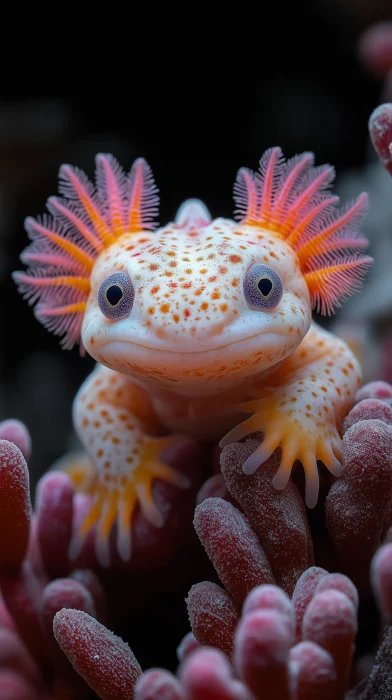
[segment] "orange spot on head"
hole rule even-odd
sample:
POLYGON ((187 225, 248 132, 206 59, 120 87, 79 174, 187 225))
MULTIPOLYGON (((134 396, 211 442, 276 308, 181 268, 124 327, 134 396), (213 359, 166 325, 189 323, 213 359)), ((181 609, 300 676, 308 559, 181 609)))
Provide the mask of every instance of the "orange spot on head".
POLYGON ((204 302, 202 303, 200 308, 203 310, 207 310, 208 308, 208 303, 206 302, 204 302))
POLYGON ((103 450, 101 449, 99 449, 96 454, 96 455, 98 458, 103 456, 103 450))
POLYGON ((158 286, 153 286, 151 290, 151 294, 155 294, 159 291, 160 287, 158 286))
POLYGON ((178 323, 180 319, 179 315, 177 314, 173 314, 173 319, 175 323, 178 323))
POLYGON ((234 278, 231 283, 233 287, 237 287, 239 283, 239 279, 238 278, 234 278))
POLYGON ((119 444, 120 442, 119 438, 115 436, 113 436, 112 439, 112 443, 115 444, 119 444))
POLYGON ((229 262, 232 264, 237 264, 242 262, 243 258, 240 256, 236 254, 233 254, 229 256, 229 262))
POLYGON ((191 315, 191 311, 190 310, 186 308, 184 311, 184 317, 187 318, 191 315))
POLYGON ((94 345, 95 340, 94 336, 91 336, 90 339, 90 344, 93 345, 94 345))
POLYGON ((168 313, 168 312, 170 308, 170 304, 166 303, 165 303, 160 306, 160 311, 163 313, 168 313))
POLYGON ((150 270, 153 271, 157 270, 159 266, 157 264, 153 263, 151 263, 149 267, 150 270))
POLYGON ((228 307, 229 306, 225 303, 224 303, 220 305, 220 308, 222 312, 226 312, 228 307))
POLYGON ((149 307, 148 309, 148 313, 149 315, 153 315, 155 311, 155 307, 149 307))
POLYGON ((216 290, 212 293, 211 298, 215 300, 220 298, 220 292, 216 290))

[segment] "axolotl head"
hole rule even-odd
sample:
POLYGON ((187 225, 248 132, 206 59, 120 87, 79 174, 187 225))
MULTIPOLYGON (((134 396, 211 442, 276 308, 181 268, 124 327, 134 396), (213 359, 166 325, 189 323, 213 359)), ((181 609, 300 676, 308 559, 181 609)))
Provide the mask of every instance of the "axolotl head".
POLYGON ((35 316, 52 332, 62 336, 61 346, 70 350, 77 343, 100 363, 154 387, 161 386, 186 395, 209 394, 235 387, 253 376, 268 371, 293 352, 310 328, 312 308, 328 316, 349 296, 358 290, 373 259, 361 254, 368 242, 357 227, 367 208, 367 196, 363 192, 351 206, 340 211, 336 206, 339 198, 328 191, 335 175, 332 166, 314 167, 314 154, 304 153, 286 161, 279 147, 264 152, 256 173, 240 168, 234 187, 235 219, 212 218, 200 200, 186 200, 172 224, 159 228, 156 222, 159 199, 151 169, 144 159, 137 159, 127 175, 111 154, 97 154, 95 187, 80 170, 69 165, 61 165, 59 191, 63 198, 51 197, 46 204, 51 217, 26 218, 25 227, 31 242, 20 257, 30 268, 25 272, 17 271, 12 274, 20 292, 35 308, 35 316))
POLYGON ((95 264, 91 279, 91 288, 81 330, 83 344, 91 356, 104 365, 150 384, 159 384, 182 393, 206 393, 229 388, 275 365, 293 352, 308 330, 312 318, 309 293, 294 252, 279 236, 260 227, 238 224, 231 220, 220 218, 213 221, 202 203, 191 199, 181 207, 174 222, 151 233, 125 234, 101 254, 95 264))

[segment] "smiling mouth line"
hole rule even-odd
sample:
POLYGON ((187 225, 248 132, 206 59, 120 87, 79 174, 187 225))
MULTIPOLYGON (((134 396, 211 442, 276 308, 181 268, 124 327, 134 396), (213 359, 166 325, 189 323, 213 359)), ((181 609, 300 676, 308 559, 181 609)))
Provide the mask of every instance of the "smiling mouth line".
POLYGON ((141 343, 137 343, 133 341, 117 340, 110 340, 99 347, 99 351, 110 345, 119 344, 134 346, 155 352, 161 352, 178 355, 182 354, 187 355, 194 355, 205 354, 209 352, 223 350, 234 345, 242 343, 254 339, 252 338, 267 336, 277 336, 281 337, 287 334, 276 331, 274 332, 264 332, 255 334, 251 336, 222 345, 209 348, 209 349, 197 351, 171 350, 160 347, 154 347, 141 343))

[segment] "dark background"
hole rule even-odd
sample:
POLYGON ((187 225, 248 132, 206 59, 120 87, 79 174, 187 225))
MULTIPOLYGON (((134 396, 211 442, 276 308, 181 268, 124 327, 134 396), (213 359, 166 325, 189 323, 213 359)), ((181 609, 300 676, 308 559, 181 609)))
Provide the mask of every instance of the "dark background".
POLYGON ((183 5, 169 15, 166 5, 159 12, 147 5, 141 17, 135 15, 133 6, 106 8, 108 15, 98 13, 99 27, 80 28, 78 15, 67 16, 67 26, 74 29, 63 39, 57 32, 62 22, 62 13, 47 15, 39 37, 31 36, 22 56, 18 43, 3 65, 3 73, 12 61, 20 64, 18 77, 12 81, 12 92, 0 91, 0 305, 2 318, 0 419, 14 417, 25 421, 33 437, 33 452, 30 465, 33 486, 38 476, 72 446, 71 405, 77 388, 94 364, 89 358, 81 359, 77 350, 61 351, 58 339, 40 326, 26 302, 19 296, 9 273, 23 267, 17 258, 28 242, 23 225, 25 216, 43 214, 47 198, 57 192, 57 172, 63 162, 79 166, 92 178, 94 171, 94 157, 97 152, 112 152, 127 170, 137 156, 145 156, 152 168, 161 193, 160 223, 173 219, 179 205, 187 197, 201 197, 214 215, 232 216, 232 189, 237 170, 241 165, 256 169, 264 149, 280 145, 287 157, 304 150, 314 150, 317 165, 328 161, 336 167, 338 176, 350 168, 364 167, 369 146, 367 125, 370 112, 379 104, 382 84, 360 61, 357 41, 364 29, 377 20, 392 18, 391 2, 299 0, 295 2, 211 7, 183 5), (45 21, 52 23, 47 37, 45 21))
MULTIPOLYGON (((70 412, 74 394, 95 363, 88 357, 81 359, 76 348, 72 352, 60 350, 59 339, 40 326, 26 302, 19 296, 10 275, 13 270, 23 269, 18 257, 28 242, 23 218, 44 213, 47 198, 57 193, 57 173, 62 162, 77 165, 93 178, 95 153, 111 151, 127 171, 136 157, 144 156, 150 163, 161 194, 160 223, 172 220, 181 202, 190 196, 203 199, 214 216, 231 216, 233 211, 232 189, 239 166, 256 169, 262 153, 271 146, 281 146, 287 158, 305 150, 315 152, 316 164, 331 163, 337 169, 337 192, 341 177, 351 170, 361 172, 372 156, 368 132, 368 117, 382 99, 383 81, 366 68, 359 57, 358 42, 364 30, 378 20, 392 19, 392 0, 298 0, 222 5, 183 4, 178 7, 144 5, 98 5, 74 8, 51 5, 42 20, 30 28, 24 9, 15 7, 21 16, 12 24, 3 19, 2 80, 0 91, 0 306, 1 316, 0 375, 0 420, 13 417, 25 422, 32 436, 33 450, 30 465, 32 491, 40 475, 74 445, 70 412), (88 21, 81 26, 81 15, 85 12, 88 21), (19 34, 23 23, 26 38, 19 34)), ((183 597, 175 591, 159 596, 124 632, 143 667, 157 665, 175 668, 175 647, 188 628, 183 597)))

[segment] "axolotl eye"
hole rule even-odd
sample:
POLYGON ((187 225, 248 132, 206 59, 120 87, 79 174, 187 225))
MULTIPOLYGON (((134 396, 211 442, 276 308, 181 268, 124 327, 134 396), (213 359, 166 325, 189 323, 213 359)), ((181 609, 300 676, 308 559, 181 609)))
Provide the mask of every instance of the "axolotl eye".
POLYGON ((129 315, 133 307, 135 292, 131 281, 128 275, 122 270, 111 275, 102 282, 98 291, 98 306, 105 317, 111 320, 118 320, 129 315))
POLYGON ((262 310, 266 311, 275 309, 278 305, 283 295, 283 283, 281 278, 277 272, 270 267, 266 265, 258 263, 254 263, 248 269, 245 276, 243 288, 245 297, 249 307, 255 310, 262 310))

